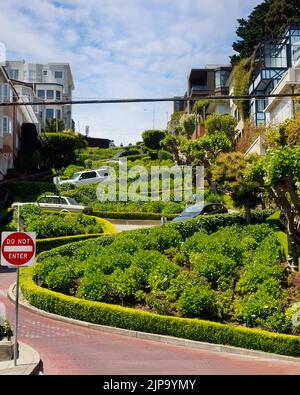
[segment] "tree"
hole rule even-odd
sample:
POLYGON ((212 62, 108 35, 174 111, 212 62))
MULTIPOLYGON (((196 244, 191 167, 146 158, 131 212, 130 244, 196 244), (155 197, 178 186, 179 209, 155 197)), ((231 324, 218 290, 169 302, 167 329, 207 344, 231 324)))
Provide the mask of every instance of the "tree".
POLYGON ((37 130, 35 125, 30 123, 23 123, 21 129, 20 147, 18 153, 18 157, 15 164, 20 167, 25 169, 29 171, 34 171, 39 167, 40 159, 40 152, 41 145, 38 136, 37 130))
POLYGON ((235 137, 236 131, 237 121, 233 116, 225 114, 211 114, 213 115, 209 115, 205 122, 205 128, 206 132, 208 135, 212 135, 218 132, 224 133, 229 140, 233 141, 234 137, 235 137))
POLYGON ((64 121, 60 119, 54 118, 48 118, 46 121, 46 123, 45 132, 48 133, 62 132, 65 128, 64 121))
POLYGON ((186 137, 190 138, 193 134, 197 125, 198 116, 197 118, 196 114, 184 114, 180 119, 180 120, 179 124, 183 132, 186 136, 186 137))
POLYGON ((260 198, 261 188, 260 183, 254 180, 246 182, 245 172, 247 165, 255 160, 254 156, 246 158, 242 153, 236 152, 231 152, 229 153, 221 153, 216 160, 216 161, 212 168, 212 174, 213 180, 217 183, 218 189, 225 193, 229 193, 237 207, 244 207, 245 209, 247 222, 251 223, 251 208, 255 208, 261 200, 260 198))
POLYGON ((168 126, 168 130, 169 132, 178 134, 181 132, 181 128, 179 122, 180 122, 180 118, 185 114, 184 111, 177 111, 179 112, 174 112, 171 116, 170 122, 169 122, 168 126))
POLYGON ((259 181, 265 186, 271 197, 284 213, 287 221, 287 230, 289 245, 289 253, 294 267, 298 267, 298 261, 300 254, 300 230, 297 225, 296 218, 300 218, 300 193, 299 189, 300 177, 300 144, 293 146, 280 146, 271 149, 267 152, 266 156, 262 158, 250 168, 246 179, 251 180, 259 181))
POLYGON ((205 170, 205 176, 209 184, 210 188, 214 191, 216 191, 216 187, 212 177, 211 169, 214 162, 218 155, 223 152, 229 152, 232 147, 232 142, 228 138, 224 132, 216 132, 210 135, 206 135, 196 140, 189 141, 186 146, 186 150, 190 159, 194 165, 200 165, 204 166, 205 170))
POLYGON ((177 164, 181 163, 180 162, 179 151, 180 147, 180 143, 178 137, 168 132, 167 134, 166 132, 165 138, 162 140, 160 142, 161 147, 167 151, 172 153, 177 164))
POLYGON ((283 32, 284 28, 289 24, 294 23, 300 23, 300 4, 299 0, 273 0, 271 5, 266 15, 265 22, 265 28, 268 38, 276 38, 280 36, 283 32))
POLYGON ((147 130, 142 133, 142 136, 144 144, 148 149, 153 150, 159 150, 160 148, 160 142, 165 138, 166 134, 166 132, 162 130, 147 130))
POLYGON ((300 23, 300 7, 299 0, 265 0, 262 3, 255 7, 247 19, 238 19, 238 26, 236 33, 240 39, 233 43, 233 48, 238 54, 231 57, 232 64, 236 64, 241 58, 247 58, 251 56, 255 48, 262 40, 266 40, 279 37, 288 23, 300 23))
POLYGON ((64 167, 73 162, 76 158, 76 151, 86 147, 86 143, 83 136, 70 131, 64 133, 60 132, 54 133, 42 133, 42 150, 43 156, 49 167, 57 169, 64 167))
POLYGON ((233 43, 232 48, 239 54, 231 56, 231 60, 232 64, 236 64, 241 58, 247 58, 251 56, 255 48, 258 44, 265 36, 265 19, 270 7, 273 0, 266 0, 262 3, 255 7, 247 19, 242 18, 237 20, 238 24, 239 24, 236 33, 240 39, 233 43))

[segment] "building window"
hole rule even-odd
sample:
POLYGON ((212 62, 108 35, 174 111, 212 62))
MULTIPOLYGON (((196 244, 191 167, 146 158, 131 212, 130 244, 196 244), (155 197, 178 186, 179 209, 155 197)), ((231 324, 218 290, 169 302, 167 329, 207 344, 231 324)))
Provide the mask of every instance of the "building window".
POLYGON ((44 76, 47 76, 48 75, 48 71, 46 70, 44 70, 43 73, 44 76))
POLYGON ((61 110, 58 109, 56 113, 57 114, 56 118, 57 116, 57 119, 61 119, 61 110))
POLYGON ((2 118, 2 131, 5 133, 11 133, 12 131, 12 123, 10 118, 5 116, 5 117, 2 118))
POLYGON ((216 90, 218 88, 225 87, 226 85, 227 80, 230 74, 230 71, 226 70, 219 70, 215 72, 215 86, 216 90))
POLYGON ((54 91, 52 90, 47 90, 47 99, 54 99, 54 91))
POLYGON ((56 100, 61 100, 61 92, 60 91, 56 91, 56 100))
POLYGON ((38 95, 38 98, 44 99, 45 97, 45 90, 39 90, 37 91, 38 95))
POLYGON ((2 86, 0 86, 1 92, 0 91, 1 96, 1 100, 5 102, 12 102, 13 100, 13 92, 9 84, 2 84, 2 86))
POLYGON ((54 73, 55 79, 63 79, 63 72, 61 71, 55 71, 54 73))
POLYGON ((29 81, 35 81, 36 77, 36 71, 34 70, 29 70, 29 81))
POLYGON ((19 78, 19 70, 17 69, 9 69, 8 72, 8 74, 11 79, 18 80, 19 78))
POLYGON ((52 109, 46 109, 46 119, 53 118, 54 118, 54 110, 52 109))

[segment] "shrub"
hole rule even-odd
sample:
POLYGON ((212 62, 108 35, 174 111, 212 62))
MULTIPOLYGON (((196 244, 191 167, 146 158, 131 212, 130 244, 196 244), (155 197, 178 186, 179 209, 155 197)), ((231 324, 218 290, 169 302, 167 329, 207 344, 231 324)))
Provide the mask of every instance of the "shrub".
POLYGON ((8 338, 10 341, 10 339, 13 334, 12 330, 8 321, 4 320, 0 315, 0 341, 4 338, 8 338))
POLYGON ((168 260, 165 256, 161 256, 161 260, 157 261, 155 266, 150 273, 148 277, 148 281, 150 288, 152 292, 160 291, 164 291, 168 289, 170 285, 171 280, 177 276, 179 272, 179 267, 174 264, 168 260))
POLYGON ((31 202, 35 202, 38 196, 47 191, 55 193, 56 192, 55 185, 52 183, 33 181, 20 181, 16 182, 7 182, 6 187, 11 193, 15 201, 31 202))
POLYGON ((162 150, 159 150, 157 154, 157 158, 160 160, 173 160, 173 156, 170 152, 162 150))
POLYGON ((60 266, 48 273, 45 278, 45 282, 48 288, 54 291, 60 292, 69 295, 74 295, 75 282, 74 281, 76 277, 74 270, 74 265, 66 265, 60 266))
POLYGON ((264 329, 279 332, 286 331, 287 325, 285 314, 286 301, 277 285, 276 290, 273 285, 271 287, 273 292, 270 293, 270 288, 267 283, 263 283, 255 293, 251 293, 241 300, 237 300, 235 310, 236 318, 241 320, 246 323, 247 326, 252 327, 258 326, 264 329))
POLYGON ((196 285, 192 287, 185 290, 180 296, 176 305, 178 312, 182 315, 190 317, 198 317, 202 315, 209 314, 214 307, 215 301, 216 300, 214 291, 211 290, 208 286, 202 285, 196 285))
POLYGON ((211 284, 214 289, 217 289, 222 281, 230 281, 236 274, 236 262, 232 259, 224 255, 212 252, 209 253, 195 254, 191 256, 190 260, 192 265, 193 270, 201 276, 204 276, 211 284))
POLYGON ((172 336, 213 343, 253 349, 288 355, 300 355, 300 346, 299 337, 295 336, 272 333, 266 331, 235 326, 200 320, 165 316, 161 316, 143 311, 84 300, 64 295, 47 290, 37 286, 32 280, 32 269, 30 268, 25 270, 21 270, 20 277, 20 283, 23 294, 28 301, 34 306, 40 309, 79 320, 88 321, 94 323, 133 330, 172 336))
MULTIPOLYGON (((31 231, 36 232, 38 238, 44 237, 45 238, 81 234, 103 233, 102 222, 95 217, 81 214, 69 213, 48 212, 37 206, 33 205, 26 205, 21 208, 21 213, 24 220, 24 229, 27 231, 31 231)), ((16 213, 14 214, 14 221, 10 224, 13 230, 16 226, 16 213)))

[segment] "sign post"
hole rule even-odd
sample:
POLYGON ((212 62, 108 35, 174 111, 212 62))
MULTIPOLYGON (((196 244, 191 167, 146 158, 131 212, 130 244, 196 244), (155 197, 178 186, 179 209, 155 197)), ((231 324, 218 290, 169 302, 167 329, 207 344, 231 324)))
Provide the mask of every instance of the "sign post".
POLYGON ((25 233, 20 231, 20 214, 18 209, 18 232, 2 232, 1 241, 1 265, 16 268, 16 304, 15 327, 14 357, 14 365, 17 366, 18 348, 18 332, 19 310, 19 268, 33 265, 35 262, 36 240, 35 242, 36 236, 35 232, 29 232, 25 233))

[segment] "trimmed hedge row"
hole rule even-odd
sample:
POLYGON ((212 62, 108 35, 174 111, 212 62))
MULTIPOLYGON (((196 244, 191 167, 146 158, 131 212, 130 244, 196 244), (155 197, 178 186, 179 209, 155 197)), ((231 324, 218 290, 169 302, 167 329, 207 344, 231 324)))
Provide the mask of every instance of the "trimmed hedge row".
POLYGON ((105 211, 101 212, 93 212, 92 214, 95 216, 105 218, 117 219, 148 220, 160 220, 162 216, 166 217, 168 219, 172 219, 179 215, 177 214, 165 214, 159 213, 137 212, 118 212, 105 211))
POLYGON ((56 248, 63 245, 75 242, 83 241, 88 239, 102 237, 108 235, 106 234, 100 233, 98 234, 89 234, 70 236, 57 237, 53 238, 41 239, 36 240, 36 250, 37 254, 38 254, 45 251, 56 248))
MULTIPOLYGON (((194 219, 186 221, 173 223, 166 225, 174 228, 178 230, 184 238, 190 237, 196 232, 202 229, 209 233, 216 232, 219 228, 227 226, 238 225, 246 225, 246 220, 244 214, 240 213, 236 214, 219 214, 208 216, 200 216, 194 219)), ((268 217, 274 213, 274 210, 253 210, 251 216, 251 223, 256 224, 265 223, 268 217)))
POLYGON ((97 222, 101 223, 103 229, 103 233, 78 235, 58 237, 42 239, 37 239, 36 244, 37 254, 52 249, 71 243, 76 242, 83 241, 89 239, 101 237, 110 235, 116 233, 116 229, 114 225, 107 220, 95 217, 97 222))
POLYGON ((300 339, 298 336, 279 334, 265 331, 195 319, 190 319, 159 315, 129 308, 97 302, 89 301, 73 297, 63 295, 38 286, 32 281, 33 268, 21 270, 20 277, 20 285, 24 296, 32 305, 38 308, 49 312, 68 317, 98 324, 157 334, 166 335, 211 343, 228 345, 286 355, 300 356, 300 339))

